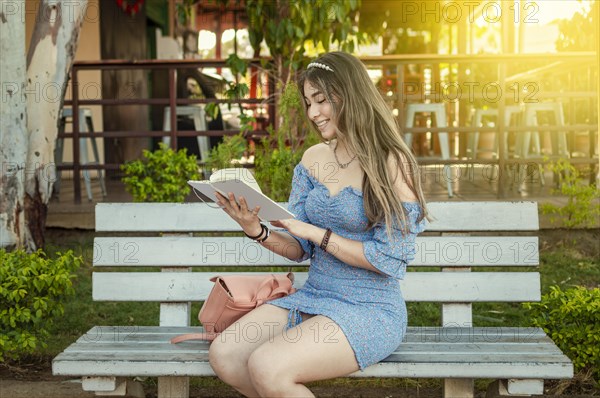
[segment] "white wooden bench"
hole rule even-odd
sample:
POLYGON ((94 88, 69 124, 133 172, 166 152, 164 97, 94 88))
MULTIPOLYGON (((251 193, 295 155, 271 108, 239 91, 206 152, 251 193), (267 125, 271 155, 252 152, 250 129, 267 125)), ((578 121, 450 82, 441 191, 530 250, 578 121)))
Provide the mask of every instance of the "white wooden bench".
MULTIPOLYGON (((488 390, 488 395, 542 395, 544 379, 572 378, 572 363, 540 329, 517 327, 477 327, 473 325, 472 302, 513 302, 540 301, 540 274, 530 269, 538 265, 538 239, 534 232, 517 236, 505 236, 514 231, 538 231, 537 204, 532 202, 439 202, 430 204, 431 213, 437 218, 416 241, 417 252, 406 278, 400 282, 407 302, 436 302, 442 304, 442 324, 425 327, 409 327, 405 340, 389 358, 351 377, 391 377, 444 378, 444 397, 473 397, 473 378, 497 379, 488 390), (436 271, 417 270, 433 266, 436 271), (471 272, 475 266, 481 272, 471 272)), ((189 393, 189 376, 215 375, 208 363, 208 343, 195 341, 172 345, 169 338, 179 334, 199 331, 199 327, 191 327, 191 303, 204 300, 212 287, 210 277, 224 272, 190 272, 206 266, 248 266, 248 271, 257 266, 304 266, 275 255, 245 237, 223 236, 225 232, 239 231, 239 227, 220 210, 201 203, 187 204, 149 204, 117 203, 96 205, 96 232, 122 236, 97 237, 94 242, 93 299, 101 301, 145 301, 160 302, 160 319, 157 326, 96 326, 53 360, 54 375, 82 376, 84 389, 107 395, 124 394, 130 378, 137 376, 158 377, 158 397, 187 397, 189 393), (141 272, 131 267, 156 267, 156 272, 141 272), (216 236, 192 236, 191 232, 209 232, 216 236)), ((303 286, 307 273, 296 272, 296 287, 303 286)))

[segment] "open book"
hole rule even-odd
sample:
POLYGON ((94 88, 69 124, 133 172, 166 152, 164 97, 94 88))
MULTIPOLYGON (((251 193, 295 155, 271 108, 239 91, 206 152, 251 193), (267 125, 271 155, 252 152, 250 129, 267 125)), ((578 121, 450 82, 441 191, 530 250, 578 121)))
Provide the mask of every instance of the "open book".
POLYGON ((219 170, 212 174, 209 180, 197 181, 191 180, 187 183, 196 191, 214 202, 218 201, 215 192, 219 192, 226 197, 230 191, 235 195, 236 199, 242 196, 246 199, 249 209, 253 210, 256 206, 260 206, 258 217, 264 221, 270 221, 282 219, 294 218, 294 215, 286 209, 262 193, 260 187, 256 181, 250 170, 243 168, 229 168, 219 170))

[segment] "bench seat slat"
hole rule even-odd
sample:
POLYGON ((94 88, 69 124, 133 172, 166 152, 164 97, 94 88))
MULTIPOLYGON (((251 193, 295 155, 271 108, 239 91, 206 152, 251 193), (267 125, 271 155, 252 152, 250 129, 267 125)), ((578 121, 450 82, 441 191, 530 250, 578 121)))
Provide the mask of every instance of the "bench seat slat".
MULTIPOLYGON (((126 346, 102 345, 97 347, 71 348, 64 351, 65 356, 72 355, 71 359, 87 359, 106 360, 117 359, 134 362, 138 360, 149 361, 161 359, 165 361, 172 359, 184 362, 189 361, 197 361, 201 362, 208 361, 208 349, 199 350, 197 346, 191 343, 181 344, 175 348, 168 347, 167 344, 160 344, 137 344, 133 346, 126 346)), ((387 361, 396 362, 406 361, 415 362, 452 362, 456 363, 467 362, 519 362, 523 363, 530 362, 536 362, 540 363, 560 361, 563 355, 555 352, 533 351, 521 347, 513 352, 503 352, 499 350, 478 352, 473 350, 463 352, 459 351, 437 351, 433 349, 422 352, 400 349, 387 358, 387 361)))
MULTIPOLYGON (((572 372, 568 358, 561 353, 547 337, 534 343, 453 343, 445 342, 425 344, 411 341, 418 340, 423 333, 428 334, 432 328, 409 327, 407 331, 407 342, 402 343, 392 355, 380 363, 369 368, 364 372, 357 372, 352 376, 437 377, 478 377, 491 377, 490 372, 500 372, 499 366, 504 366, 503 377, 542 378, 557 378, 568 377, 572 372), (396 374, 389 373, 391 369, 402 370, 396 374), (456 373, 458 367, 462 373, 456 373)), ((207 365, 208 342, 190 341, 175 345, 168 343, 169 338, 179 333, 202 330, 198 328, 169 328, 169 333, 158 333, 155 327, 132 327, 136 332, 130 336, 163 336, 163 342, 141 342, 115 340, 100 343, 93 340, 98 334, 98 330, 91 329, 88 333, 89 338, 73 344, 53 361, 54 374, 84 375, 116 375, 120 376, 135 375, 149 376, 164 375, 214 375, 207 365), (165 368, 158 370, 155 364, 162 364, 165 368), (74 364, 82 364, 80 368, 75 368, 74 364)), ((525 328, 501 328, 502 335, 519 335, 525 328)), ((467 328, 443 328, 456 335, 463 332, 467 328)), ((534 335, 544 334, 538 329, 528 328, 527 333, 534 335)), ((103 327, 111 331, 120 331, 123 327, 103 327)), ((473 328, 480 334, 486 333, 483 328, 473 328)))
MULTIPOLYGON (((430 362, 432 357, 439 356, 434 362, 536 362, 551 362, 564 360, 565 356, 550 343, 533 345, 527 344, 519 344, 515 345, 495 344, 486 345, 474 344, 459 344, 455 347, 451 344, 430 344, 426 345, 410 343, 403 343, 385 361, 392 362, 411 361, 415 362, 424 361, 430 362), (510 348, 510 352, 505 351, 510 348)), ((204 362, 208 360, 208 350, 209 344, 205 342, 187 342, 174 345, 167 342, 153 343, 117 342, 101 344, 90 343, 74 344, 64 351, 63 360, 95 359, 100 361, 116 359, 135 362, 136 359, 146 361, 156 360, 167 361, 191 361, 204 362)))
MULTIPOLYGON (((158 231, 169 232, 216 231, 240 231, 239 225, 225 215, 216 205, 199 203, 100 203, 96 205, 96 231, 101 232, 111 231, 118 232, 144 231, 149 232, 158 231)), ((427 227, 427 231, 533 231, 538 230, 539 223, 536 202, 433 202, 428 204, 431 214, 436 218, 427 227)), ((285 207, 287 203, 280 203, 285 207)))
MULTIPOLYGON (((540 300, 540 287, 539 273, 535 272, 408 272, 404 280, 400 281, 404 298, 408 301, 437 302, 516 302, 540 300)), ((93 299, 99 301, 145 301, 168 302, 202 301, 207 297, 214 284, 209 279, 215 276, 214 272, 177 273, 173 272, 94 272, 93 277, 93 299)), ((307 273, 297 272, 295 276, 295 288, 303 286, 307 278, 307 273)), ((228 275, 224 271, 218 275, 228 275)), ((251 272, 254 276, 259 273, 251 272)), ((231 273, 238 275, 244 273, 231 273)))
MULTIPOLYGON (((439 355, 463 356, 468 355, 480 356, 482 361, 484 357, 503 357, 508 356, 513 357, 523 355, 551 357, 550 356, 563 356, 561 351, 551 345, 543 345, 539 343, 516 343, 512 344, 500 343, 479 343, 475 344, 467 343, 431 343, 425 344, 407 342, 400 346, 394 355, 432 356, 439 355)), ((109 342, 90 344, 83 344, 68 347, 64 352, 76 354, 98 353, 97 359, 110 352, 112 356, 116 352, 132 358, 133 353, 152 353, 167 349, 168 339, 163 341, 133 342, 109 342)), ((188 343, 180 343, 171 350, 178 355, 186 353, 194 355, 198 353, 199 349, 208 351, 208 344, 188 343)), ((478 360, 470 358, 474 361, 478 360)))
MULTIPOLYGON (((308 266, 310 261, 298 263, 274 254, 265 248, 246 238, 240 237, 129 237, 125 238, 103 237, 94 240, 94 266, 215 266, 308 266)), ((538 237, 448 237, 425 236, 416 238, 415 246, 416 250, 415 258, 409 266, 538 266, 538 237)))
MULTIPOLYGON (((452 327, 430 326, 408 326, 407 331, 414 335, 431 336, 454 336, 458 335, 463 336, 477 336, 481 335, 500 336, 515 336, 522 339, 547 336, 541 328, 533 327, 452 327)), ((163 334, 168 335, 175 334, 199 332, 199 327, 195 326, 95 326, 90 329, 86 335, 91 335, 95 333, 100 335, 111 334, 148 335, 163 334)))
MULTIPOLYGON (((499 327, 488 327, 484 328, 476 327, 471 328, 465 327, 408 327, 404 342, 428 344, 444 342, 449 343, 470 343, 485 344, 489 343, 518 344, 534 344, 551 342, 541 328, 499 327)), ((188 333, 202 333, 204 328, 196 326, 188 327, 117 326, 96 326, 79 338, 77 342, 81 344, 98 344, 120 342, 164 342, 178 335, 188 333)))
MULTIPOLYGON (((571 378, 573 374, 572 364, 565 361, 558 361, 546 363, 532 362, 500 362, 496 363, 464 362, 445 362, 437 361, 416 363, 408 362, 381 362, 370 367, 361 372, 352 373, 350 377, 446 378, 497 378, 504 379, 508 378, 559 379, 571 378)), ((114 360, 100 361, 92 359, 69 360, 61 353, 53 363, 53 375, 83 376, 112 376, 116 375, 129 377, 184 376, 216 376, 208 362, 199 362, 197 358, 186 362, 149 360, 123 361, 114 360), (92 369, 94 373, 84 373, 81 369, 92 369)))

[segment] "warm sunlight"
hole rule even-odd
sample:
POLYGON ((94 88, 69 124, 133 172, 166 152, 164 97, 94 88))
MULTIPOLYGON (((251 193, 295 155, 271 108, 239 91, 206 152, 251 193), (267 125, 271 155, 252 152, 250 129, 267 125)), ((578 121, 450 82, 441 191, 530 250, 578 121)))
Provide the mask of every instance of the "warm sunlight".
POLYGON ((215 33, 206 30, 202 30, 199 32, 199 36, 198 49, 200 51, 213 49, 215 47, 216 43, 216 37, 215 33))
POLYGON ((558 19, 570 19, 577 11, 590 9, 591 0, 578 1, 572 0, 543 0, 536 2, 525 2, 524 18, 529 16, 533 19, 537 20, 542 24, 546 24, 558 19))

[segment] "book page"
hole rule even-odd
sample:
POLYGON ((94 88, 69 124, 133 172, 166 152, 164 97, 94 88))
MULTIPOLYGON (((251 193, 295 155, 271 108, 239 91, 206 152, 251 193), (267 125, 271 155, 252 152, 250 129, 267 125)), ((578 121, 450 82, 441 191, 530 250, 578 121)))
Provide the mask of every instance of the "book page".
MULTIPOLYGON (((224 168, 216 171, 212 173, 209 180, 192 180, 188 181, 189 185, 196 189, 196 194, 200 193, 207 198, 199 197, 203 201, 209 200, 213 202, 217 201, 215 193, 215 189, 210 183, 231 180, 240 180, 245 182, 245 183, 259 192, 262 192, 259 185, 255 179, 252 173, 249 169, 241 168, 224 168)), ((228 194, 225 192, 220 192, 224 195, 228 194)))
POLYGON ((263 220, 268 221, 292 218, 295 216, 286 209, 268 197, 242 181, 238 180, 229 180, 212 183, 213 188, 227 196, 227 193, 231 192, 235 194, 236 199, 243 196, 248 204, 249 209, 253 210, 256 206, 260 206, 260 210, 258 216, 263 220))
POLYGON ((263 192, 250 169, 244 168, 227 168, 218 170, 210 176, 210 183, 231 180, 237 180, 244 181, 245 183, 259 192, 263 192))

